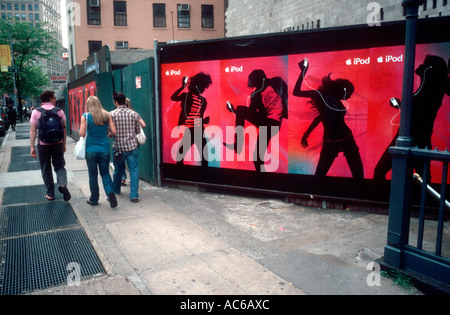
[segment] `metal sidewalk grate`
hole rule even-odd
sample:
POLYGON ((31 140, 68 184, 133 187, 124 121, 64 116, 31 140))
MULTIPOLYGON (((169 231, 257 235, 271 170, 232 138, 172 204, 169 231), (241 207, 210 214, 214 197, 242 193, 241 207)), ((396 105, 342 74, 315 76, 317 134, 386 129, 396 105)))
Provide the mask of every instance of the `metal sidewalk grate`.
POLYGON ((30 137, 29 130, 27 133, 26 131, 18 132, 16 128, 16 140, 25 139, 30 139, 30 137))
POLYGON ((53 202, 49 202, 37 204, 33 204, 5 207, 0 213, 0 239, 10 237, 29 234, 80 225, 69 203, 62 201, 55 201, 53 202))
MULTIPOLYGON (((9 187, 5 188, 3 196, 2 204, 5 205, 23 204, 24 203, 28 204, 31 203, 43 202, 47 202, 45 198, 46 193, 46 189, 45 185, 37 185, 33 186, 9 187)), ((62 196, 57 189, 55 189, 55 201, 64 199, 62 196)))
POLYGON ((55 286, 64 285, 71 281, 81 280, 105 274, 105 271, 95 252, 82 228, 67 230, 0 240, 0 295, 18 295, 55 286))
POLYGON ((30 147, 28 146, 15 146, 11 147, 11 155, 14 156, 21 155, 30 154, 30 147))
POLYGON ((30 154, 30 150, 29 146, 23 146, 19 147, 11 147, 11 161, 7 172, 25 171, 32 170, 40 170, 40 165, 38 159, 33 159, 30 154))
POLYGON ((5 188, 3 196, 3 204, 0 208, 0 295, 15 295, 29 293, 33 291, 66 284, 70 281, 80 281, 107 274, 91 243, 80 224, 69 202, 61 201, 62 197, 58 192, 59 201, 43 201, 46 189, 44 185, 37 186, 17 187, 5 188))
POLYGON ((32 125, 22 125, 18 124, 20 125, 16 125, 16 132, 30 132, 31 126, 32 125))

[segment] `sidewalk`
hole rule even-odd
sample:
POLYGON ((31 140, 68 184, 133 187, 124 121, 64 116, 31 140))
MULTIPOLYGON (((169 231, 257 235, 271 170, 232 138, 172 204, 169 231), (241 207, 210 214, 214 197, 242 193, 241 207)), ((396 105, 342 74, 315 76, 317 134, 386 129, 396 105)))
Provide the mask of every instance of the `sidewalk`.
MULTIPOLYGON (((128 197, 129 185, 123 187, 122 194, 118 196, 118 208, 111 209, 102 188, 99 206, 93 207, 86 203, 89 192, 87 168, 85 161, 76 160, 73 155, 75 140, 67 138, 66 166, 72 198, 69 203, 99 258, 106 272, 100 276, 82 280, 79 286, 67 286, 52 287, 32 293, 42 295, 80 294, 183 295, 302 295, 306 294, 393 295, 422 294, 413 288, 410 292, 394 284, 389 278, 376 276, 369 264, 382 257, 387 233, 388 216, 339 210, 309 208, 269 198, 249 198, 228 194, 202 192, 190 187, 179 188, 155 187, 141 180, 139 189, 140 203, 131 203, 128 197)), ((9 187, 42 185, 42 179, 39 170, 8 172, 12 147, 29 147, 29 139, 16 139, 16 132, 9 131, 0 148, 0 195, 9 187)), ((18 125, 19 129, 30 125, 26 122, 18 125)))

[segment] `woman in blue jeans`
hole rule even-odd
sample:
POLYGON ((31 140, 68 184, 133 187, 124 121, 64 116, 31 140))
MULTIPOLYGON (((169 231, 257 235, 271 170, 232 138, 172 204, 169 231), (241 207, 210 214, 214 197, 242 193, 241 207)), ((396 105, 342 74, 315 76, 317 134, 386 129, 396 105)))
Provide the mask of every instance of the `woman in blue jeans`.
POLYGON ((110 153, 110 143, 108 137, 113 137, 116 133, 116 128, 108 112, 104 110, 99 100, 96 96, 90 96, 87 100, 86 104, 87 108, 87 112, 82 115, 79 134, 82 137, 86 136, 86 162, 88 167, 89 179, 89 184, 91 195, 87 202, 89 205, 98 205, 99 196, 98 175, 98 170, 102 179, 104 189, 110 203, 111 208, 117 207, 117 200, 114 191, 112 179, 109 173, 110 153))

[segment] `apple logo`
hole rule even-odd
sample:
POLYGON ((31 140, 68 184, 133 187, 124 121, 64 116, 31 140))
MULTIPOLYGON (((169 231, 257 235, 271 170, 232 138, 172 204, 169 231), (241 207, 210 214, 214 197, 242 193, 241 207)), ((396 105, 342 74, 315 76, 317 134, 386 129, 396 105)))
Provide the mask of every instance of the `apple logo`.
POLYGON ((350 59, 346 60, 346 64, 349 65, 353 64, 352 63, 351 59, 349 58, 350 59))
POLYGON ((225 69, 225 73, 226 71, 228 73, 230 70, 229 66, 228 68, 227 66, 225 69))
POLYGON ((383 63, 383 61, 384 61, 382 56, 381 56, 377 58, 377 62, 379 63, 383 63))
POLYGON ((170 75, 170 74, 169 70, 168 70, 164 73, 168 76, 170 75))

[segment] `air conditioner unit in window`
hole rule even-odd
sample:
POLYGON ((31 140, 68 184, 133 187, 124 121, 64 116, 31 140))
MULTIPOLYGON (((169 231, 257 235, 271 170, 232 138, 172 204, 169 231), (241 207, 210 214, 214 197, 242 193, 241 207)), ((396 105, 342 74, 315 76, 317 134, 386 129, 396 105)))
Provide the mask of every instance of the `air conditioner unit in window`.
POLYGON ((181 11, 190 11, 190 4, 181 4, 181 11))
POLYGON ((100 5, 100 0, 89 0, 89 5, 92 7, 99 7, 100 5))
POLYGON ((128 42, 126 41, 116 41, 115 44, 115 48, 122 49, 122 48, 127 49, 128 47, 128 42))

